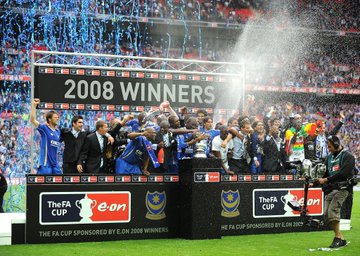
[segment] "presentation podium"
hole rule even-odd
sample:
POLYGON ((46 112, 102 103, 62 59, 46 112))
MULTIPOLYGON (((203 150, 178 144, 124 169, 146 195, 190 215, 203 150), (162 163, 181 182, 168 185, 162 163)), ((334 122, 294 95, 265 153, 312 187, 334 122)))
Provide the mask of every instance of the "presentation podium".
POLYGON ((221 163, 219 159, 204 159, 198 158, 196 159, 187 159, 179 161, 179 169, 180 219, 180 236, 189 239, 212 239, 221 238, 221 218, 220 220, 221 207, 219 195, 221 190, 219 185, 221 178, 221 163))
MULTIPOLYGON (((328 229, 325 225, 315 229, 306 226, 300 213, 289 208, 287 201, 294 197, 300 202, 304 200, 304 181, 295 179, 293 175, 283 174, 268 174, 252 175, 248 174, 220 175, 221 164, 219 159, 185 159, 179 162, 179 174, 131 175, 84 174, 80 175, 27 175, 26 193, 27 197, 26 223, 19 226, 13 225, 13 234, 21 239, 12 242, 17 243, 25 242, 32 244, 45 243, 109 241, 135 239, 155 239, 174 238, 197 239, 216 239, 222 236, 318 231, 328 229)), ((324 205, 324 197, 321 188, 311 188, 308 192, 308 214, 312 217, 323 221, 324 205)))

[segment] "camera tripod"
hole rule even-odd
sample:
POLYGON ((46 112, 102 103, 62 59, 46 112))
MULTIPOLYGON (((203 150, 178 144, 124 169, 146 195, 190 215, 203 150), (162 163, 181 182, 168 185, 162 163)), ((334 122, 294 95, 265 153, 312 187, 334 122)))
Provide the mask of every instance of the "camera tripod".
MULTIPOLYGON (((298 201, 290 201, 289 200, 288 205, 291 209, 300 213, 300 217, 304 219, 303 225, 310 226, 308 227, 320 228, 323 224, 322 220, 315 219, 308 215, 307 202, 308 204, 308 193, 310 185, 310 184, 314 182, 315 181, 311 179, 310 175, 304 174, 302 177, 305 183, 304 184, 304 202, 302 206, 298 201)), ((300 171, 301 173, 303 163, 301 161, 298 161, 294 162, 288 162, 289 167, 291 168, 295 168, 296 170, 296 174, 300 176, 300 171)), ((312 162, 312 164, 317 164, 317 162, 312 162)), ((312 168, 316 168, 314 167, 309 167, 312 168)), ((307 172, 310 173, 312 172, 307 172)))

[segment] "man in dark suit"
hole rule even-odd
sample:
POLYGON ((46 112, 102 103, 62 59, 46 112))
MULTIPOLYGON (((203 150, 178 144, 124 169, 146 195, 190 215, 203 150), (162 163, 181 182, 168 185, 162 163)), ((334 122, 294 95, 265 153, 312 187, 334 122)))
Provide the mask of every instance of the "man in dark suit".
POLYGON ((107 159, 105 155, 106 147, 108 140, 106 136, 108 129, 107 125, 104 121, 100 120, 96 122, 96 132, 89 134, 86 138, 82 149, 80 155, 78 162, 77 167, 78 172, 83 173, 81 172, 92 173, 106 173, 106 164, 107 159))
POLYGON ((60 141, 63 141, 65 145, 63 155, 63 173, 68 174, 74 173, 78 173, 77 166, 81 150, 88 132, 82 131, 83 125, 83 116, 74 116, 71 121, 72 125, 71 129, 65 128, 61 129, 61 136, 60 141))
POLYGON ((283 148, 282 139, 280 138, 279 127, 275 119, 270 120, 270 124, 269 133, 266 137, 262 143, 263 147, 263 152, 264 154, 262 166, 263 172, 285 172, 284 163, 285 157, 285 153, 283 148))

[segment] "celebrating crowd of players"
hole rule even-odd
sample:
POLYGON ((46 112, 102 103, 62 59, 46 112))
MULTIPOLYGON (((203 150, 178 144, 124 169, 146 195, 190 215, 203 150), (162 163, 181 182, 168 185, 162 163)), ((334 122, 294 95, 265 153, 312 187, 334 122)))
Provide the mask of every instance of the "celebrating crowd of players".
MULTIPOLYGON (((71 128, 57 129, 59 117, 55 111, 46 112, 46 124, 40 124, 36 119, 36 107, 39 103, 40 99, 33 99, 30 121, 40 133, 40 152, 38 174, 87 173, 143 174, 158 173, 178 173, 178 161, 185 158, 199 157, 199 151, 203 151, 200 157, 217 158, 221 159, 223 173, 231 174, 244 173, 250 174, 269 173, 285 173, 287 169, 287 161, 310 159, 324 160, 329 153, 326 139, 328 135, 336 135, 343 123, 344 117, 341 112, 338 125, 328 132, 323 121, 319 121, 304 125, 301 115, 294 113, 292 103, 287 103, 284 107, 288 117, 280 119, 273 108, 264 118, 258 118, 246 115, 247 110, 241 115, 235 115, 227 120, 227 125, 219 122, 215 126, 212 118, 205 110, 199 109, 195 117, 187 113, 185 107, 179 109, 179 113, 175 112, 168 102, 163 102, 157 111, 149 113, 143 112, 136 117, 132 115, 125 115, 122 120, 115 118, 108 124, 101 119, 96 122, 94 132, 83 131, 84 120, 82 116, 74 116, 71 121, 71 128), (64 146, 62 171, 57 159, 57 154, 61 146, 64 141, 64 146)), ((249 96, 247 106, 253 105, 254 99, 249 96)))

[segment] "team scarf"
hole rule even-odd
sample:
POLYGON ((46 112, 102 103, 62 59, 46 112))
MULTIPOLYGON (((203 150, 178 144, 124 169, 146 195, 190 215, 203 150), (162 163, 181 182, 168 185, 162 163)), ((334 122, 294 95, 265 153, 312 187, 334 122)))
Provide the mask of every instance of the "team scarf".
POLYGON ((315 146, 316 144, 315 154, 317 159, 324 159, 329 153, 327 145, 327 141, 325 136, 323 135, 318 135, 316 138, 315 146))
POLYGON ((157 158, 155 153, 152 148, 151 144, 144 136, 144 140, 143 141, 145 145, 147 152, 152 162, 154 167, 157 168, 160 166, 160 165, 157 158))

